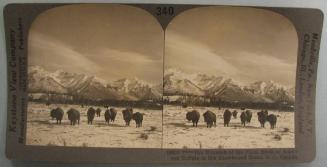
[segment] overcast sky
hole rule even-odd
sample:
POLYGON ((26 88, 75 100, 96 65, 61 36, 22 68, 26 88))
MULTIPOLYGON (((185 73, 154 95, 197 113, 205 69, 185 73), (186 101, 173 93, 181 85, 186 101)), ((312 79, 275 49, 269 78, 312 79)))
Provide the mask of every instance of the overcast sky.
POLYGON ((213 75, 223 76, 235 79, 245 84, 260 80, 265 81, 272 80, 280 83, 286 86, 295 86, 296 65, 298 40, 296 31, 291 22, 281 15, 263 9, 232 7, 203 7, 194 9, 184 12, 176 17, 169 25, 166 32, 165 68, 177 68, 189 73, 194 73, 198 72, 213 75))
POLYGON ((162 75, 164 40, 164 33, 158 22, 147 12, 137 8, 133 7, 117 5, 106 5, 102 4, 96 5, 91 5, 72 5, 61 7, 53 8, 39 15, 33 23, 29 35, 29 46, 28 50, 29 58, 29 65, 40 65, 51 71, 60 69, 68 72, 83 73, 89 75, 95 75, 106 80, 113 81, 117 79, 137 77, 152 83, 158 83, 162 81, 162 75))

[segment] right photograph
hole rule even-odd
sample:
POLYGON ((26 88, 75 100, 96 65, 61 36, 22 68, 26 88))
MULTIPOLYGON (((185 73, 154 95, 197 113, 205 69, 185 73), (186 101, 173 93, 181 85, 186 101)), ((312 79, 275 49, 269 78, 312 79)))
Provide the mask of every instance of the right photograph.
POLYGON ((183 12, 176 16, 169 24, 165 32, 164 79, 163 83, 164 87, 163 99, 164 103, 163 112, 163 148, 206 149, 242 149, 265 148, 295 148, 294 119, 295 89, 298 39, 295 27, 287 18, 273 11, 262 9, 246 7, 215 7, 194 8, 183 12))

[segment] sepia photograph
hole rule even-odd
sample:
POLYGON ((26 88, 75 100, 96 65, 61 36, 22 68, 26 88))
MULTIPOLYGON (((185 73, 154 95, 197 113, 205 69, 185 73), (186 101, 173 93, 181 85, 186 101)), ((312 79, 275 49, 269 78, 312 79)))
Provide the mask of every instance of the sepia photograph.
POLYGON ((296 29, 287 18, 277 13, 268 10, 246 7, 231 7, 214 6, 210 7, 199 7, 184 11, 175 17, 169 24, 165 32, 164 78, 163 109, 163 148, 203 149, 243 149, 266 148, 295 148, 294 121, 295 87, 298 41, 296 29))
POLYGON ((323 34, 323 12, 320 8, 296 7, 244 6, 219 4, 179 3, 168 4, 160 3, 97 3, 76 1, 64 3, 7 3, 3 5, 4 41, 5 47, 3 57, 4 90, 3 121, 4 133, 3 157, 11 160, 46 161, 74 163, 145 164, 164 164, 275 163, 307 163, 313 161, 317 155, 316 128, 315 119, 319 114, 317 106, 317 93, 319 93, 319 51, 323 34))
POLYGON ((107 4, 79 4, 77 5, 67 5, 50 9, 38 15, 32 24, 29 31, 28 46, 28 96, 26 145, 49 146, 100 147, 131 148, 162 148, 162 92, 164 37, 164 32, 157 20, 151 14, 140 8, 125 5, 107 4))
POLYGON ((53 8, 38 15, 30 28, 28 43, 28 101, 26 145, 55 146, 138 148, 231 149, 272 148, 295 148, 294 132, 295 86, 298 39, 295 27, 286 17, 271 11, 247 7, 226 7, 218 6, 194 8, 183 12, 172 19, 165 31, 154 17, 143 9, 124 5, 114 5, 80 4, 53 8))

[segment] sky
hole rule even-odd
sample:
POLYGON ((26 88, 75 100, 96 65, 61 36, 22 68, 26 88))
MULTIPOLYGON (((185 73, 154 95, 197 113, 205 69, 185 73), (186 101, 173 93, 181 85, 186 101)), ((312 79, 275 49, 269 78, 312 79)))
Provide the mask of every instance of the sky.
POLYGON ((99 4, 92 5, 88 4, 86 5, 70 5, 61 7, 53 8, 42 13, 35 19, 30 28, 28 46, 29 65, 38 65, 43 67, 50 71, 63 70, 68 72, 79 73, 96 76, 109 81, 113 81, 123 78, 132 78, 136 77, 151 83, 158 83, 162 81, 164 40, 164 33, 160 25, 155 18, 145 11, 138 8, 128 6, 99 4))
POLYGON ((234 79, 242 83, 247 84, 257 81, 274 81, 289 87, 295 86, 298 39, 295 28, 287 18, 276 13, 262 9, 243 7, 202 7, 186 11, 175 17, 169 24, 165 33, 165 68, 176 68, 188 73, 204 73, 210 75, 222 76, 234 79))

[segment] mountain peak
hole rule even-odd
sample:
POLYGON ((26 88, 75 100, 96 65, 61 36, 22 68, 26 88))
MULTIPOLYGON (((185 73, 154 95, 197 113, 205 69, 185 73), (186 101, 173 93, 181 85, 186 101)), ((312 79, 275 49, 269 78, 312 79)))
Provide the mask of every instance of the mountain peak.
POLYGON ((37 66, 29 66, 28 70, 29 74, 28 78, 29 80, 29 91, 33 93, 48 93, 50 92, 54 94, 68 94, 80 97, 95 99, 107 99, 128 100, 132 100, 151 99, 155 98, 160 99, 161 91, 153 90, 157 88, 152 88, 152 86, 144 81, 137 78, 137 77, 129 79, 125 78, 118 80, 114 82, 110 83, 103 79, 96 76, 89 76, 84 74, 80 74, 67 72, 63 70, 59 70, 52 72, 46 71, 43 67, 37 66))
POLYGON ((289 100, 294 102, 294 93, 288 93, 295 89, 287 89, 280 84, 272 80, 268 81, 257 81, 250 84, 245 84, 239 81, 232 78, 225 78, 221 76, 210 75, 204 74, 188 74, 184 73, 180 70, 173 69, 169 69, 164 78, 164 91, 166 95, 191 95, 215 97, 225 100, 230 101, 247 101, 268 102, 281 101, 285 100, 289 100))

